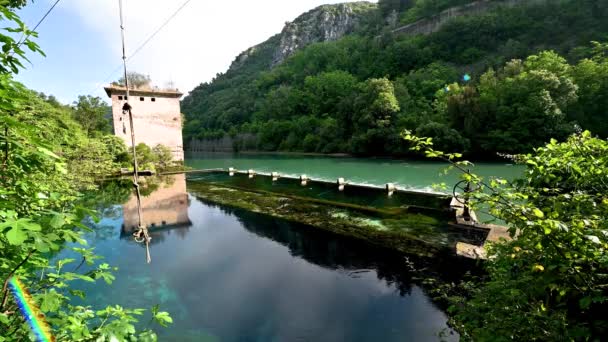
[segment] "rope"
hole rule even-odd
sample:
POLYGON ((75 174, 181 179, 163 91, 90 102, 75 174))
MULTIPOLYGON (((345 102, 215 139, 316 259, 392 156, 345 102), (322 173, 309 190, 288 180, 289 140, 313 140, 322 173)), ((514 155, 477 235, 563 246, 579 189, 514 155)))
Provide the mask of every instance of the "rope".
MULTIPOLYGON (((187 0, 179 6, 175 12, 171 15, 152 33, 136 48, 134 52, 127 57, 126 60, 128 62, 133 58, 151 41, 185 8, 192 0, 187 0)), ((103 84, 110 80, 115 74, 123 68, 123 65, 119 65, 100 83, 103 84)), ((92 93, 97 90, 99 86, 95 86, 92 90, 86 93, 92 93)))
POLYGON ((129 118, 132 149, 133 165, 134 169, 133 176, 133 184, 136 191, 138 214, 138 228, 133 235, 136 242, 141 243, 145 243, 146 247, 146 257, 147 263, 151 263, 150 247, 149 246, 151 239, 147 227, 143 223, 143 214, 141 204, 141 195, 138 181, 139 179, 139 174, 136 149, 135 140, 135 136, 133 120, 132 109, 128 102, 130 98, 130 94, 127 67, 127 61, 125 45, 125 35, 122 0, 119 0, 120 21, 122 48, 122 54, 124 74, 124 78, 127 100, 122 108, 123 114, 128 114, 129 118))

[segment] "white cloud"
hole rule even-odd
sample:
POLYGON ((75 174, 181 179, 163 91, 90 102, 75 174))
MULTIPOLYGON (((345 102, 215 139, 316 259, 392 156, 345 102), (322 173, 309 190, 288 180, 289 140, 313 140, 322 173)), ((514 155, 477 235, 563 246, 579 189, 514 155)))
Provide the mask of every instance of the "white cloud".
MULTIPOLYGON (((227 0, 215 1, 191 0, 189 4, 141 51, 130 62, 130 69, 150 75, 156 84, 162 86, 171 79, 182 91, 188 91, 203 81, 210 81, 218 72, 224 72, 239 53, 281 31, 285 22, 295 19, 298 15, 319 5, 345 1, 315 0, 302 0, 298 1, 286 0, 227 0)), ((131 52, 164 22, 183 2, 182 0, 124 0, 127 37, 127 55, 131 52)), ((120 38, 117 0, 69 0, 64 3, 65 8, 74 12, 82 19, 83 23, 99 33, 101 41, 114 53, 117 67, 121 60, 120 38)))

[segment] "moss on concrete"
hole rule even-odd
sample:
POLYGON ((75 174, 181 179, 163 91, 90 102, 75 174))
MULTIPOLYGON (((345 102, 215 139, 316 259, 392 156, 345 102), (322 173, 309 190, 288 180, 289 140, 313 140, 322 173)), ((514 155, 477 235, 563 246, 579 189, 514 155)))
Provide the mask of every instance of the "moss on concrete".
POLYGON ((409 212, 405 207, 397 213, 393 212, 387 212, 378 209, 326 201, 312 200, 296 197, 257 191, 249 191, 241 189, 237 191, 233 188, 201 182, 188 182, 188 189, 191 194, 203 200, 256 212, 287 220, 306 224, 310 226, 342 235, 353 237, 396 250, 408 253, 426 256, 433 256, 443 250, 455 248, 455 241, 450 241, 445 213, 438 211, 436 216, 432 216, 427 213, 409 212))

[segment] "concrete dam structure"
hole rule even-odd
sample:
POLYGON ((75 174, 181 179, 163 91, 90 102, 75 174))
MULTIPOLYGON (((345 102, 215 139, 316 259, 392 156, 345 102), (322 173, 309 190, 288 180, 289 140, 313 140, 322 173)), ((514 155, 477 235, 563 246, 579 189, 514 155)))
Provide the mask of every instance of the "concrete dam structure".
POLYGON ((340 178, 335 182, 331 182, 311 179, 304 174, 299 177, 284 176, 276 172, 269 174, 259 173, 254 170, 241 170, 231 169, 196 170, 188 172, 188 189, 198 200, 225 205, 304 224, 341 235, 348 236, 402 252, 431 256, 443 253, 455 254, 469 258, 486 258, 484 244, 510 238, 506 227, 479 223, 473 211, 468 214, 460 194, 454 195, 405 190, 391 183, 378 187, 349 183, 347 179, 340 178))

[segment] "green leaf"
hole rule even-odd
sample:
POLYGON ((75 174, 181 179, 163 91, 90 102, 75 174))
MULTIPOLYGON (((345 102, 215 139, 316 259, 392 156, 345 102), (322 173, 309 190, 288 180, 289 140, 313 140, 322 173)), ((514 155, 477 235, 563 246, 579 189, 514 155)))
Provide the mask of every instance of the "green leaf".
POLYGON ((69 290, 69 291, 71 295, 76 296, 82 299, 85 299, 86 297, 86 293, 84 291, 78 290, 69 290))
POLYGON ((143 332, 139 335, 139 341, 142 342, 154 342, 158 341, 158 339, 157 334, 152 331, 148 330, 143 332))
POLYGON ((27 234, 23 231, 17 226, 15 226, 6 233, 6 237, 8 241, 11 245, 15 245, 15 246, 23 244, 23 243, 27 238, 27 234))
POLYGON ((63 216, 63 215, 59 214, 55 214, 49 223, 52 228, 60 228, 65 224, 65 220, 63 216))
POLYGON ((56 159, 60 159, 61 158, 54 153, 48 149, 43 147, 38 147, 38 151, 45 155, 56 159))
POLYGON ((167 327, 168 325, 173 323, 173 321, 168 312, 166 312, 162 311, 164 312, 159 312, 155 315, 154 316, 155 321, 160 325, 163 327, 167 327))
POLYGON ((585 310, 586 309, 591 305, 592 299, 591 297, 584 297, 579 301, 579 305, 581 309, 585 310))
POLYGON ((533 213, 536 217, 540 218, 544 218, 544 214, 540 209, 536 208, 533 209, 533 213))
POLYGON ((45 293, 40 296, 41 302, 40 309, 45 313, 57 311, 61 305, 63 301, 63 296, 59 294, 56 291, 52 290, 45 293))

